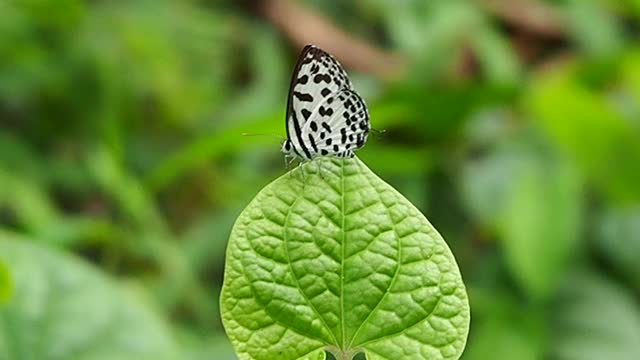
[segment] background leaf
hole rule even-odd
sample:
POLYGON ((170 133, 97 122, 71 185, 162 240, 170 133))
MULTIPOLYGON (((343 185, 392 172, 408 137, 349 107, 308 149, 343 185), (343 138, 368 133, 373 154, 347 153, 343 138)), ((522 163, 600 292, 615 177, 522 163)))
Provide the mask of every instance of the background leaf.
POLYGON ((13 287, 9 271, 4 263, 0 261, 0 303, 4 303, 12 294, 13 287))
POLYGON ((640 253, 640 209, 633 207, 631 208, 613 209, 602 216, 600 223, 596 227, 595 239, 597 248, 601 250, 603 256, 612 266, 623 274, 625 278, 637 291, 640 290, 640 267, 636 261, 636 254, 640 253))
POLYGON ((560 294, 559 303, 555 309, 558 326, 557 331, 552 338, 554 343, 553 358, 564 360, 582 360, 609 359, 620 360, 633 358, 640 352, 640 314, 637 309, 636 300, 630 293, 611 281, 598 275, 587 273, 578 273, 569 280, 560 294))
POLYGON ((173 359, 178 355, 164 323, 156 317, 145 303, 131 293, 126 292, 94 268, 70 256, 30 243, 25 238, 3 231, 0 235, 0 259, 11 268, 15 289, 8 303, 0 307, 0 358, 15 359, 36 359, 45 357, 49 359, 173 359))
POLYGON ((566 68, 539 76, 531 87, 530 92, 525 99, 540 126, 564 153, 577 164, 593 183, 600 187, 616 201, 634 201, 640 199, 640 192, 635 184, 640 183, 640 142, 637 141, 640 129, 625 117, 624 113, 618 112, 614 105, 601 96, 578 76, 576 64, 568 64, 566 68), (619 162, 626 166, 618 166, 619 162))
POLYGON ((579 181, 574 171, 569 168, 547 164, 543 166, 534 164, 511 179, 512 191, 509 195, 499 226, 504 235, 503 245, 507 262, 515 277, 533 298, 545 298, 552 293, 568 267, 569 257, 573 256, 578 240, 578 234, 581 206, 579 198, 579 181))

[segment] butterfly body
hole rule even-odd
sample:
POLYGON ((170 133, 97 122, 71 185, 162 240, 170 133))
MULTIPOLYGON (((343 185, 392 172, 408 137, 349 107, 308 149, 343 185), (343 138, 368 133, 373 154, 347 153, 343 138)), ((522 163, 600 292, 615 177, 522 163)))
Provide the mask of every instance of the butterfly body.
POLYGON ((351 158, 356 150, 365 145, 370 128, 368 111, 364 101, 353 89, 351 82, 340 64, 328 53, 312 45, 307 45, 302 51, 293 73, 288 96, 286 121, 287 137, 281 148, 287 158, 309 161, 321 156, 329 156, 351 158))

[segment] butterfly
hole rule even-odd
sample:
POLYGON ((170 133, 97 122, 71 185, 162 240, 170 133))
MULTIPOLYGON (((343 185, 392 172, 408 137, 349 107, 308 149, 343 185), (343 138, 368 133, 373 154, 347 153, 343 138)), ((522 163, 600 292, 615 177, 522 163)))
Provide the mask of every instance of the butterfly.
POLYGON ((313 45, 306 45, 299 56, 292 75, 288 96, 286 115, 286 126, 287 138, 280 148, 285 155, 285 163, 289 159, 293 162, 297 157, 302 161, 308 161, 321 156, 331 156, 343 158, 353 158, 355 150, 360 149, 366 143, 370 128, 369 115, 365 102, 355 91, 346 73, 338 61, 328 53, 313 45))

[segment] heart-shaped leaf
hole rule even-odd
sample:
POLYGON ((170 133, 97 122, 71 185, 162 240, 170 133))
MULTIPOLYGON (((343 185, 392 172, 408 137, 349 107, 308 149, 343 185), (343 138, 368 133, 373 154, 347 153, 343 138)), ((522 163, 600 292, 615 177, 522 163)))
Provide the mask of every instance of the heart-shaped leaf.
POLYGON ((0 359, 77 359, 81 360, 134 359, 179 359, 172 338, 162 322, 137 298, 119 288, 115 283, 92 267, 72 257, 22 239, 16 235, 0 231, 0 260, 8 265, 14 288, 6 303, 0 304, 0 359))
POLYGON ((465 345, 470 317, 467 294, 454 258, 443 239, 421 213, 404 197, 374 174, 358 159, 317 159, 278 179, 263 189, 237 219, 229 240, 221 302, 224 325, 240 359, 325 359, 325 349, 341 360, 350 358, 363 351, 369 360, 392 359, 458 359, 465 345))

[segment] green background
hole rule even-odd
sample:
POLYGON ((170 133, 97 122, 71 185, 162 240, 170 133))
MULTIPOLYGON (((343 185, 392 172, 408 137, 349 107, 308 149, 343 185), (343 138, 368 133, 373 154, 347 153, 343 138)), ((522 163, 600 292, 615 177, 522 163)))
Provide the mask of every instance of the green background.
POLYGON ((635 359, 640 353, 640 25, 639 0, 399 1, 364 0, 346 1, 77 1, 0 1, 0 355, 18 359, 55 358, 132 358, 155 351, 185 359, 234 359, 221 325, 218 304, 226 242, 234 219, 261 188, 285 171, 278 140, 269 136, 242 137, 244 132, 284 135, 284 110, 290 73, 300 47, 310 41, 333 53, 344 65, 369 106, 372 126, 382 131, 357 154, 370 168, 414 203, 441 233, 455 255, 469 292, 473 320, 464 359, 635 359), (105 322, 114 306, 155 334, 143 338, 126 320, 105 322), (28 329, 46 329, 60 337, 66 342, 44 341, 28 329), (85 308, 91 316, 66 310, 85 308))

